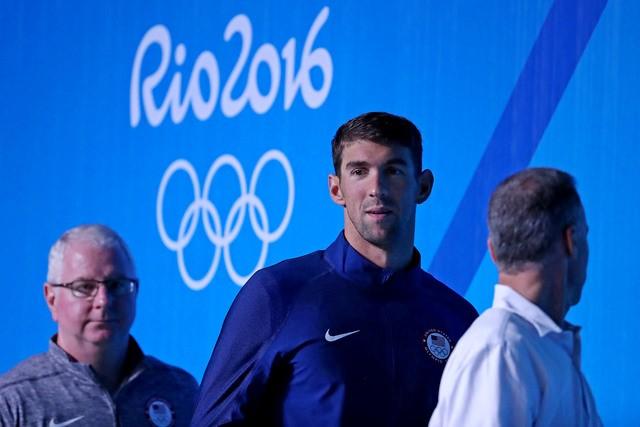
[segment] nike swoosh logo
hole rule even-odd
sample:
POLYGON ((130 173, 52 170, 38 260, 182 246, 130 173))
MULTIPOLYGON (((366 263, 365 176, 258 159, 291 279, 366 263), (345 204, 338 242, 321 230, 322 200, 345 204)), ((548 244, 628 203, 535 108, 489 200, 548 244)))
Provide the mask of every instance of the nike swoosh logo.
POLYGON ((52 418, 49 423, 49 427, 64 427, 76 422, 83 418, 84 418, 84 416, 80 416, 69 420, 58 423, 55 422, 52 418))
POLYGON ((325 340, 328 342, 333 342, 341 339, 353 334, 360 332, 360 330, 357 330, 341 334, 335 335, 331 335, 329 330, 328 328, 325 334, 325 340))

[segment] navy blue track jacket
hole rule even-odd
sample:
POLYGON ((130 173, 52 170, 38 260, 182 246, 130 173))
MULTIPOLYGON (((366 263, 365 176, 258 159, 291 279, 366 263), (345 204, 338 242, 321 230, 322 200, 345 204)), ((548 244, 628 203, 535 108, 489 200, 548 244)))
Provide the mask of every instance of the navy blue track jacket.
POLYGON ((342 233, 328 249, 283 262, 257 272, 242 288, 228 312, 217 343, 201 384, 199 400, 192 422, 194 426, 244 425, 259 426, 404 426, 425 426, 437 403, 438 387, 446 359, 460 337, 477 316, 476 310, 463 298, 420 268, 420 256, 416 250, 410 267, 395 272, 378 267, 357 253, 347 242, 342 233))

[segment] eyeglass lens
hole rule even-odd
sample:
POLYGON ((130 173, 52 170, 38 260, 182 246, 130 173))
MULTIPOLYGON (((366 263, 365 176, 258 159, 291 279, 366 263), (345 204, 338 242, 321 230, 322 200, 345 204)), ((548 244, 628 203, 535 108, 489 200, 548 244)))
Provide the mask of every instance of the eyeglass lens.
POLYGON ((96 295, 101 284, 105 286, 107 291, 112 294, 118 296, 127 294, 133 292, 136 283, 129 279, 111 279, 102 281, 83 279, 81 280, 77 280, 71 283, 69 287, 76 296, 85 296, 87 297, 96 295))

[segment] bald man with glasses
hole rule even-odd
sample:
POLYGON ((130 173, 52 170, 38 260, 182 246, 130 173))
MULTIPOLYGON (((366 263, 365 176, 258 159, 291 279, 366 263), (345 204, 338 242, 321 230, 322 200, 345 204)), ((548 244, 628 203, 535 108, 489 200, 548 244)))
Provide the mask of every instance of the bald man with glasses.
POLYGON ((197 389, 196 380, 185 371, 145 355, 129 332, 134 320, 139 283, 132 257, 123 239, 110 228, 100 225, 87 225, 74 228, 64 233, 50 250, 47 280, 44 285, 44 296, 53 319, 58 324, 58 332, 50 340, 48 352, 31 357, 0 378, 0 425, 42 425, 50 427, 113 426, 173 426, 188 425, 197 389))

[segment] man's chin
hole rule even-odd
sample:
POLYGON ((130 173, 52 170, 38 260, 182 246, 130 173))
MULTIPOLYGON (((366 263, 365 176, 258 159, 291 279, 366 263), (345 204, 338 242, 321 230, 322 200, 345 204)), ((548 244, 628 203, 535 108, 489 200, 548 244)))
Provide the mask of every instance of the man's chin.
POLYGON ((107 345, 116 340, 124 335, 119 326, 120 325, 104 325, 104 324, 93 328, 89 331, 87 331, 87 336, 88 340, 98 345, 107 345))
POLYGON ((386 248, 391 247, 392 240, 391 233, 386 231, 382 231, 378 233, 368 233, 365 237, 364 235, 366 241, 375 246, 382 248, 386 248))
POLYGON ((87 339, 97 346, 105 346, 110 344, 116 338, 116 334, 112 331, 103 331, 91 334, 87 339))

